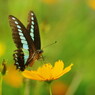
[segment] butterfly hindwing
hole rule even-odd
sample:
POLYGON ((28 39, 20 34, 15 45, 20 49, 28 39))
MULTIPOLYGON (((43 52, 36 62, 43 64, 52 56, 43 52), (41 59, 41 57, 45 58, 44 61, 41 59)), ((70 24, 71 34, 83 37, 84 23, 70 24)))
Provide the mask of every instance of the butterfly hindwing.
POLYGON ((34 42, 35 47, 36 49, 40 49, 41 47, 40 37, 38 23, 36 17, 34 13, 35 12, 30 11, 28 15, 28 22, 27 29, 29 32, 31 37, 34 42))
POLYGON ((15 53, 13 55, 15 62, 16 68, 21 70, 22 72, 25 68, 24 61, 24 54, 22 50, 23 49, 18 49, 14 51, 15 53))

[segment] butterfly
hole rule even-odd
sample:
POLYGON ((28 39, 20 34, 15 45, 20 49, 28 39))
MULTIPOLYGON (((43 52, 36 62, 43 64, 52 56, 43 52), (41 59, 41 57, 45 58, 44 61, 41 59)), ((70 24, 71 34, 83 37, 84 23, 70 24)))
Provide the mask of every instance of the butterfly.
POLYGON ((27 28, 23 25, 21 21, 15 17, 11 15, 9 15, 9 22, 10 26, 12 29, 12 34, 13 40, 16 45, 17 49, 15 50, 13 55, 15 62, 14 64, 17 66, 15 67, 21 71, 24 71, 25 69, 28 65, 32 66, 36 59, 37 61, 40 57, 41 58, 43 51, 42 49, 41 51, 41 45, 40 36, 38 24, 36 17, 33 11, 30 11, 28 15, 28 23, 27 28))

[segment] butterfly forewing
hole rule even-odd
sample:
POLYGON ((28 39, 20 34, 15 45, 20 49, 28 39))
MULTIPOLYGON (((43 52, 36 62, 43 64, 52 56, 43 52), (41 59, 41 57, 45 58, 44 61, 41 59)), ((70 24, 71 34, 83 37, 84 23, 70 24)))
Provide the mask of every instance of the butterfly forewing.
POLYGON ((30 49, 28 48, 32 49, 33 52, 35 49, 33 46, 33 42, 30 36, 28 31, 27 30, 21 22, 22 21, 20 21, 15 17, 10 15, 9 17, 9 21, 11 28, 12 26, 12 30, 13 32, 12 33, 14 42, 16 43, 17 48, 21 47, 19 48, 30 49), (31 44, 32 44, 32 45, 31 46, 31 44))
POLYGON ((16 43, 17 48, 22 48, 23 46, 22 42, 21 44, 21 40, 19 34, 20 33, 22 33, 21 27, 19 26, 20 22, 13 16, 10 15, 9 17, 9 21, 11 28, 12 26, 12 32, 13 30, 12 34, 15 45, 16 43), (19 22, 19 23, 18 24, 18 22, 19 22), (18 31, 19 31, 19 32, 18 33, 18 31))
POLYGON ((38 23, 36 17, 34 13, 35 12, 30 11, 28 15, 28 22, 27 29, 29 32, 31 37, 34 42, 35 47, 36 49, 40 49, 41 47, 40 37, 38 23))

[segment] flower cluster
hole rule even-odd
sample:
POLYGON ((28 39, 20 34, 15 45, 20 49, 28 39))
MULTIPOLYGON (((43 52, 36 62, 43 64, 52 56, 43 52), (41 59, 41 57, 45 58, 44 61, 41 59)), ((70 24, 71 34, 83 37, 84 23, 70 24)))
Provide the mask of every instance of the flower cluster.
POLYGON ((59 60, 60 61, 55 62, 54 67, 49 63, 45 64, 41 67, 38 68, 37 71, 31 71, 33 70, 28 71, 30 70, 24 70, 26 71, 22 72, 22 75, 27 78, 34 80, 45 81, 49 81, 57 79, 66 73, 70 71, 73 64, 72 64, 69 66, 65 68, 64 67, 64 63, 63 62, 59 60))

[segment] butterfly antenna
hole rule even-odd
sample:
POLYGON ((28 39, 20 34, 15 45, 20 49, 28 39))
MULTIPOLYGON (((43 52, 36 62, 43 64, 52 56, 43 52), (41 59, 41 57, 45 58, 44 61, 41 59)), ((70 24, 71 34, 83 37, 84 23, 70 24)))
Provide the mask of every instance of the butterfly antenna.
POLYGON ((56 40, 55 42, 48 45, 42 48, 42 51, 45 47, 46 48, 58 42, 56 40))

